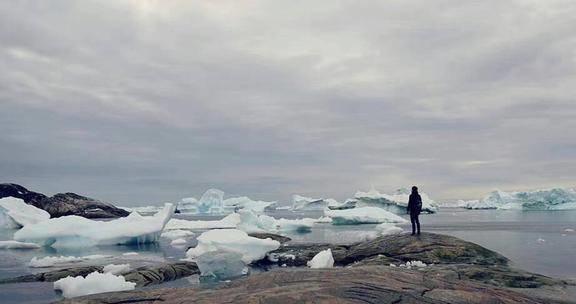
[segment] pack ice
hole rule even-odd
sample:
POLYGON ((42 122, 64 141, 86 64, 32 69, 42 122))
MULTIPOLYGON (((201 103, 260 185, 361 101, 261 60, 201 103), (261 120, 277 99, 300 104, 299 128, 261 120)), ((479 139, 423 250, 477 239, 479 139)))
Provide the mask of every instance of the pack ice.
POLYGON ((496 190, 492 192, 482 199, 473 201, 462 202, 458 203, 465 208, 470 209, 494 209, 517 210, 569 210, 576 209, 576 190, 567 188, 553 188, 549 189, 521 192, 508 192, 496 190))
MULTIPOLYGON (((357 200, 356 207, 364 207, 368 206, 373 207, 379 207, 396 214, 405 214, 407 210, 407 207, 411 191, 403 187, 392 194, 383 194, 374 189, 367 192, 362 192, 360 191, 355 194, 355 200, 357 200)), ((429 198, 429 196, 425 193, 420 193, 422 200, 422 212, 429 213, 433 213, 437 212, 437 205, 435 201, 429 198)))
POLYGON ((335 225, 345 225, 364 224, 387 223, 406 223, 405 219, 397 215, 383 209, 376 207, 361 207, 357 208, 340 210, 325 210, 324 213, 327 216, 332 218, 332 223, 335 225))
POLYGON ((164 208, 159 212, 152 216, 143 217, 136 212, 132 212, 128 217, 107 221, 96 221, 77 216, 66 216, 58 218, 54 218, 31 225, 27 225, 14 234, 14 239, 19 241, 36 243, 43 246, 62 247, 78 247, 100 245, 136 244, 157 242, 166 224, 170 219, 174 212, 174 206, 171 204, 165 204, 164 208))
POLYGON ((209 252, 217 253, 218 252, 230 252, 240 254, 242 262, 246 264, 259 260, 265 257, 268 252, 279 248, 280 242, 270 239, 260 239, 248 236, 246 232, 235 229, 219 229, 204 232, 197 238, 198 242, 197 246, 188 250, 186 254, 187 259, 194 261, 203 254, 209 252))
POLYGON ((21 199, 10 197, 7 197, 0 199, 0 214, 3 218, 5 226, 12 228, 18 228, 48 220, 50 217, 49 213, 32 205, 27 204, 21 199))

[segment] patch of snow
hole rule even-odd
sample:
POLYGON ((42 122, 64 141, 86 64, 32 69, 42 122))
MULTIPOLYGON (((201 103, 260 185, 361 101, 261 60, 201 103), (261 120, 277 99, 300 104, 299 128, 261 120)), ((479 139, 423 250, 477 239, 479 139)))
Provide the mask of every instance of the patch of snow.
POLYGON ((192 230, 215 229, 231 228, 235 228, 240 222, 240 214, 234 213, 227 216, 220 220, 210 221, 202 221, 200 220, 196 221, 192 221, 179 219, 173 219, 169 221, 165 228, 167 230, 187 229, 192 230))
POLYGON ((409 261, 403 264, 400 264, 399 267, 404 267, 408 269, 410 269, 413 267, 419 268, 423 268, 427 266, 427 264, 426 264, 421 261, 413 260, 415 261, 409 261))
POLYGON ((70 298, 87 295, 108 292, 132 290, 136 287, 136 283, 126 281, 124 277, 115 275, 110 273, 104 273, 94 272, 87 275, 85 278, 81 276, 73 277, 69 276, 54 282, 54 290, 61 290, 64 297, 66 298, 70 298))
POLYGON ((152 216, 143 217, 136 212, 131 213, 128 217, 116 219, 109 221, 96 221, 77 216, 66 216, 57 218, 53 218, 42 222, 25 226, 14 234, 14 239, 20 241, 31 242, 39 244, 43 246, 62 247, 79 247, 101 245, 137 244, 157 242, 160 237, 161 232, 174 213, 174 206, 166 203, 164 209, 152 216))
MULTIPOLYGON (((411 191, 407 189, 403 188, 392 194, 383 194, 374 189, 367 192, 362 192, 360 191, 356 193, 354 198, 357 200, 356 207, 377 207, 382 208, 390 212, 398 214, 406 214, 409 198, 411 191)), ((433 200, 425 193, 419 193, 422 199, 422 212, 429 213, 434 213, 438 211, 437 203, 433 200)))
POLYGON ((114 275, 118 275, 126 273, 130 271, 131 269, 130 264, 110 264, 103 267, 103 272, 106 273, 110 273, 114 275))
POLYGON ((270 239, 260 239, 248 236, 246 232, 235 229, 219 229, 204 232, 197 238, 198 242, 197 246, 188 250, 186 254, 188 260, 194 260, 201 255, 208 252, 234 252, 240 254, 244 263, 247 264, 265 257, 267 253, 279 248, 280 242, 270 239))
POLYGON ((330 248, 320 252, 313 257, 312 260, 308 261, 307 264, 310 268, 332 268, 334 264, 334 259, 332 255, 331 249, 330 248))
POLYGON ((87 256, 78 257, 72 256, 49 256, 41 258, 33 257, 29 263, 29 266, 33 268, 43 268, 56 266, 64 264, 76 263, 88 260, 92 260, 109 258, 112 256, 106 255, 91 255, 87 256))
POLYGON ((5 241, 0 241, 0 249, 36 249, 41 247, 39 245, 34 243, 30 243, 20 242, 12 240, 7 240, 5 241))
POLYGON ((18 228, 42 222, 50 219, 50 214, 44 210, 25 203, 22 199, 11 197, 0 198, 0 211, 8 220, 8 227, 13 228, 18 228))
POLYGON ((378 207, 362 207, 343 210, 324 210, 325 215, 332 218, 332 223, 335 225, 344 225, 384 223, 405 223, 407 221, 401 217, 378 207))

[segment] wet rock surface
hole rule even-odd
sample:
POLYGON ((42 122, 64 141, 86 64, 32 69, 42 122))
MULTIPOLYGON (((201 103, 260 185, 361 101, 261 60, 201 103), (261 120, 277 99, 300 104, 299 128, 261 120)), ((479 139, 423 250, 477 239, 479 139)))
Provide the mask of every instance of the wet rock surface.
POLYGON ((82 276, 84 277, 89 274, 96 271, 101 272, 104 266, 83 266, 81 267, 77 267, 61 269, 40 273, 36 274, 32 274, 18 277, 0 280, 0 284, 12 283, 33 282, 54 282, 60 279, 70 276, 74 277, 78 276, 82 276))
POLYGON ((249 236, 261 239, 265 239, 269 238, 277 241, 283 244, 288 242, 291 241, 291 238, 284 236, 276 234, 270 233, 249 233, 249 236))
POLYGON ((320 251, 331 247, 337 267, 329 269, 287 268, 275 268, 271 271, 256 274, 228 283, 222 283, 217 289, 204 289, 200 287, 169 289, 140 290, 102 294, 72 299, 66 303, 184 303, 188 302, 201 303, 576 303, 574 283, 510 268, 505 257, 478 245, 449 236, 425 233, 418 237, 405 234, 380 237, 376 239, 346 246, 323 244, 286 244, 270 254, 271 258, 262 259, 256 265, 271 265, 302 266, 320 251), (430 265, 420 268, 393 267, 389 264, 401 263, 418 260, 430 265))
POLYGON ((60 193, 50 197, 43 194, 31 191, 22 186, 15 184, 6 183, 0 185, 0 198, 9 197, 9 196, 21 199, 26 203, 47 211, 53 217, 59 217, 69 215, 75 215, 87 218, 114 218, 127 216, 129 212, 123 209, 115 207, 111 204, 102 202, 91 198, 86 197, 73 193, 60 193))

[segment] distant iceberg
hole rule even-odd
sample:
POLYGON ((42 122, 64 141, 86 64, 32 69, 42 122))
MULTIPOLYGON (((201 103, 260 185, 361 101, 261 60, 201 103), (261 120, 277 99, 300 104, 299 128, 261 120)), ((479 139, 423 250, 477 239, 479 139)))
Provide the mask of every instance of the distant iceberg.
POLYGON ((332 218, 332 223, 335 225, 344 225, 367 224, 392 223, 403 223, 407 222, 404 218, 383 209, 376 207, 358 207, 358 208, 342 210, 325 210, 324 213, 327 216, 332 218))
POLYGON ((224 200, 224 205, 227 210, 248 210, 252 211, 256 213, 262 213, 268 210, 272 210, 276 208, 277 202, 273 202, 261 201, 253 200, 247 197, 243 196, 244 197, 235 197, 229 198, 224 200))
POLYGON ((25 203, 22 199, 11 197, 0 198, 0 217, 2 217, 0 222, 4 222, 4 226, 11 228, 20 228, 25 226, 42 222, 50 219, 50 215, 47 211, 25 203))
POLYGON ((66 216, 58 218, 54 218, 31 225, 27 225, 14 234, 14 239, 19 241, 36 243, 43 246, 62 247, 79 247, 99 245, 109 245, 132 244, 150 243, 158 241, 163 230, 166 224, 170 219, 174 212, 174 206, 166 203, 164 208, 153 216, 144 217, 133 211, 128 217, 107 221, 96 221, 77 216, 66 216))
POLYGON ((468 209, 493 209, 516 210, 569 210, 576 209, 576 190, 568 188, 554 188, 549 189, 521 192, 508 192, 496 190, 489 194, 481 200, 465 201, 461 201, 459 205, 468 209))
POLYGON ((240 222, 240 215, 236 213, 233 213, 219 220, 208 221, 196 220, 171 219, 167 224, 165 228, 167 230, 175 230, 180 229, 197 230, 212 229, 235 228, 240 222))
POLYGON ((298 211, 323 210, 328 208, 329 204, 337 204, 336 200, 330 199, 316 198, 312 198, 299 195, 293 195, 293 201, 292 210, 298 211))
MULTIPOLYGON (((367 192, 360 192, 355 193, 356 207, 379 207, 396 214, 406 214, 410 194, 410 190, 403 188, 398 190, 393 194, 383 194, 374 189, 367 192)), ((422 212, 427 213, 435 213, 438 209, 436 202, 430 198, 426 193, 419 193, 422 199, 422 212)))
POLYGON ((249 233, 266 232, 276 233, 287 232, 309 232, 314 225, 317 219, 306 218, 304 219, 276 219, 270 216, 264 215, 258 215, 250 210, 239 211, 240 218, 240 222, 237 226, 237 228, 249 233))
POLYGON ((233 213, 238 210, 251 210, 257 213, 262 213, 267 210, 273 210, 278 202, 271 202, 255 200, 245 196, 224 199, 225 192, 217 189, 210 189, 204 193, 200 201, 192 197, 182 199, 178 204, 177 210, 182 213, 220 215, 233 213))

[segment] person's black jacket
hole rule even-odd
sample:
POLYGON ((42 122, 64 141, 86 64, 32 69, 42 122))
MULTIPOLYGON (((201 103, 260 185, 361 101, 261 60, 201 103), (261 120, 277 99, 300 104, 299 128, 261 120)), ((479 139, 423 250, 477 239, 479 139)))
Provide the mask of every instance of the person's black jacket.
POLYGON ((407 209, 407 213, 414 214, 419 214, 421 213, 422 205, 422 200, 420 195, 416 193, 412 193, 409 198, 409 201, 407 209))

